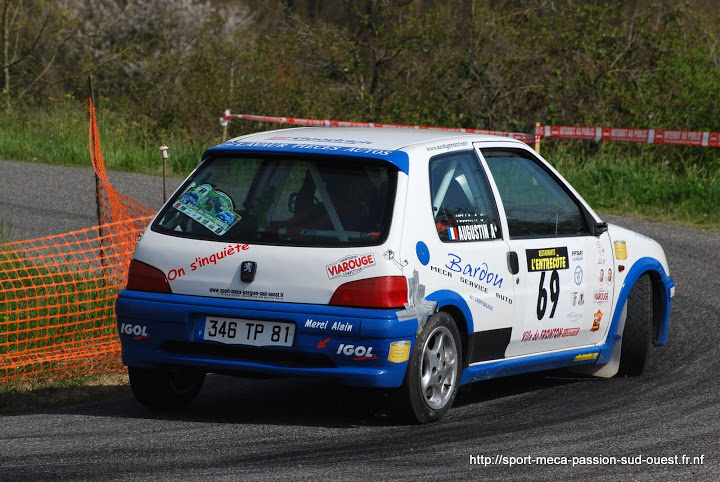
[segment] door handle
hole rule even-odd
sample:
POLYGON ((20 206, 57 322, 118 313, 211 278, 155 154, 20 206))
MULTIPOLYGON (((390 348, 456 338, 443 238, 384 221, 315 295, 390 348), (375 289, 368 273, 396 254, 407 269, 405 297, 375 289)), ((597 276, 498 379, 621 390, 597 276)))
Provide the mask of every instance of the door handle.
POLYGON ((509 272, 514 275, 518 274, 519 270, 519 261, 517 253, 515 251, 511 251, 507 253, 507 264, 509 272))

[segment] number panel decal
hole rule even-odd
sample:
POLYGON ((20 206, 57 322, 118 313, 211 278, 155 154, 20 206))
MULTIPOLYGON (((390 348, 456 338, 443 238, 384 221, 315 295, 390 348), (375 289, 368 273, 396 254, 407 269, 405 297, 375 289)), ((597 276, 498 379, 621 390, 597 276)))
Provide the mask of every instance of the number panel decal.
POLYGON ((566 304, 560 302, 563 296, 570 296, 574 273, 570 269, 570 262, 567 246, 535 249, 526 249, 528 294, 536 296, 534 300, 528 300, 526 319, 521 342, 556 339, 567 335, 565 329, 565 319, 568 311, 566 304))

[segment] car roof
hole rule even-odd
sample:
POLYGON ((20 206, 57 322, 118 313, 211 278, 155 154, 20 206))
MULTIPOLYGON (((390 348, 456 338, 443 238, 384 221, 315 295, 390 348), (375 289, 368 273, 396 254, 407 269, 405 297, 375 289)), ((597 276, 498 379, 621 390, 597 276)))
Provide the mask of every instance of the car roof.
POLYGON ((482 134, 448 131, 437 129, 422 129, 378 127, 301 127, 254 133, 229 140, 206 151, 206 155, 229 154, 249 151, 278 153, 285 152, 296 152, 355 157, 367 157, 389 161, 407 174, 409 167, 409 159, 405 150, 411 146, 422 144, 432 147, 444 148, 463 147, 470 148, 473 142, 502 141, 524 146, 522 142, 506 137, 482 134))

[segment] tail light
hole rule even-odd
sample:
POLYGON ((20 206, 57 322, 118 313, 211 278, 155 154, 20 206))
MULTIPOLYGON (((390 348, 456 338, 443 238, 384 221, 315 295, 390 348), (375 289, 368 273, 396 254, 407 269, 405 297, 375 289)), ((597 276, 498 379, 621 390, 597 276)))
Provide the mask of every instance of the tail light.
POLYGON ((370 308, 402 308, 408 299, 408 291, 406 278, 401 276, 388 276, 382 277, 371 278, 345 283, 337 288, 330 301, 330 305, 337 306, 363 307, 370 308))
POLYGON ((126 288, 130 290, 164 293, 172 293, 170 286, 164 274, 161 270, 142 262, 133 259, 130 264, 128 276, 128 280, 126 288))

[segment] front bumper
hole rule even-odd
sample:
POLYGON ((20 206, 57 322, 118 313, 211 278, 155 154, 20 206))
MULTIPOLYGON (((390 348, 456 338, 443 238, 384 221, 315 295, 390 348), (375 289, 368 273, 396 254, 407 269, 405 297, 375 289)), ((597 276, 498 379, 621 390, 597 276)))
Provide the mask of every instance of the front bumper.
POLYGON ((418 324, 417 319, 398 319, 398 311, 339 307, 320 305, 238 300, 207 297, 152 293, 126 290, 118 296, 116 304, 117 323, 121 341, 123 362, 129 366, 151 368, 162 366, 187 366, 201 368, 209 372, 228 373, 249 376, 305 376, 338 379, 347 385, 370 387, 400 387, 407 369, 407 361, 414 345, 418 324), (256 347, 233 345, 203 340, 200 332, 206 316, 243 319, 290 322, 295 324, 295 334, 292 347, 256 347))

